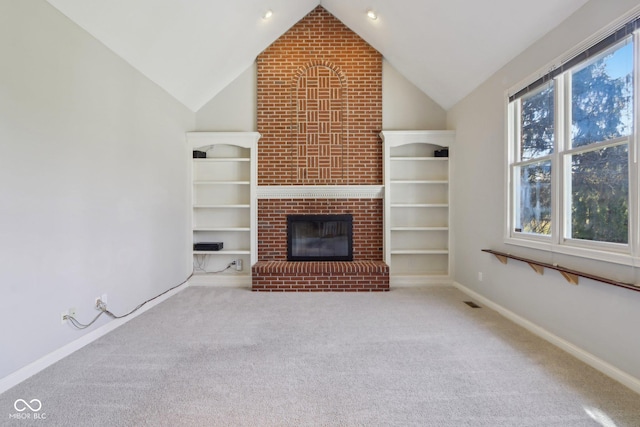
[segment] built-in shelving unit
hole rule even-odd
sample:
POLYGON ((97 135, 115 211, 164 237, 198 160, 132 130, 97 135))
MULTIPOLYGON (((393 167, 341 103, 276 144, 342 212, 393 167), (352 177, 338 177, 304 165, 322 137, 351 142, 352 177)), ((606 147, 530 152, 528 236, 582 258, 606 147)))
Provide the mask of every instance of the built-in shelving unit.
POLYGON ((223 248, 218 251, 192 251, 194 270, 192 283, 222 286, 229 285, 251 285, 251 267, 256 261, 257 236, 256 231, 256 146, 261 134, 254 132, 189 132, 187 136, 189 161, 191 165, 192 186, 191 191, 191 229, 193 243, 212 242, 223 242, 223 248), (193 158, 193 150, 206 151, 206 158, 193 158), (235 265, 225 270, 234 261, 238 264, 242 263, 242 269, 238 270, 235 265))
POLYGON ((435 157, 435 151, 451 146, 456 134, 452 131, 382 131, 381 136, 384 148, 384 220, 385 228, 384 243, 385 261, 390 267, 391 286, 423 285, 433 283, 446 283, 450 281, 449 275, 451 259, 449 251, 450 247, 449 194, 449 157, 435 157))

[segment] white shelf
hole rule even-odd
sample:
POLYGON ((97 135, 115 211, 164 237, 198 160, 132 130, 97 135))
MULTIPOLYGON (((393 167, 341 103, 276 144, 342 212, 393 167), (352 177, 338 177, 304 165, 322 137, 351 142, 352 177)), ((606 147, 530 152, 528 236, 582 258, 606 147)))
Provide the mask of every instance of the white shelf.
POLYGON ((194 256, 195 255, 248 255, 252 253, 249 249, 243 250, 229 250, 221 249, 223 250, 215 251, 193 251, 194 256))
POLYGON ((397 156, 399 157, 391 157, 390 160, 393 161, 397 161, 424 162, 444 162, 448 161, 448 157, 403 157, 397 156))
POLYGON ((249 232, 251 229, 248 227, 195 227, 194 226, 193 231, 218 231, 239 232, 249 232))
POLYGON ((250 181, 236 181, 214 180, 208 180, 206 181, 193 181, 194 186, 195 185, 251 185, 250 181))
POLYGON ((391 148, 416 143, 434 145, 441 147, 449 147, 455 140, 455 131, 447 130, 401 130, 397 131, 382 131, 380 135, 385 145, 391 148))
POLYGON ((223 242, 224 248, 219 251, 189 251, 195 268, 200 270, 194 282, 217 286, 222 283, 251 284, 251 266, 256 262, 257 235, 256 231, 257 217, 256 186, 257 172, 257 142, 261 135, 254 132, 187 132, 188 152, 192 173, 191 200, 191 223, 192 243, 201 242, 223 242), (234 269, 225 269, 230 263, 238 259, 242 261, 242 272, 234 269), (192 158, 192 150, 206 151, 207 158, 192 158))
POLYGON ((208 204, 206 205, 194 205, 193 208, 196 209, 249 209, 251 205, 247 204, 208 204))
POLYGON ((448 208, 449 206, 448 204, 434 203, 399 203, 395 204, 391 204, 390 207, 393 208, 448 208))
MULTIPOLYGON (((411 280, 416 282, 416 284, 424 284, 425 279, 425 275, 419 274, 396 274, 393 278, 404 281, 407 280, 411 280)), ((450 280, 449 274, 445 271, 432 271, 429 275, 429 279, 436 279, 438 283, 442 283, 442 281, 446 281, 450 280)))
POLYGON ((405 285, 448 282, 450 267, 450 214, 449 209, 450 157, 435 157, 435 152, 443 147, 448 147, 453 143, 455 136, 454 131, 384 131, 380 133, 383 141, 384 162, 385 212, 385 235, 384 242, 385 260, 390 266, 391 284, 401 286, 405 285))
POLYGON ((216 162, 248 162, 252 161, 248 158, 226 157, 221 157, 219 158, 194 158, 193 161, 197 163, 202 162, 206 163, 211 162, 215 163, 216 162))
POLYGON ((393 227, 394 226, 390 227, 391 231, 427 231, 425 232, 434 231, 448 231, 450 227, 427 227, 407 226, 403 226, 393 227))
POLYGON ((442 254, 446 255, 450 252, 446 249, 391 249, 391 254, 394 255, 433 255, 442 254))
POLYGON ((448 180, 391 180, 391 184, 444 184, 448 184, 448 180))

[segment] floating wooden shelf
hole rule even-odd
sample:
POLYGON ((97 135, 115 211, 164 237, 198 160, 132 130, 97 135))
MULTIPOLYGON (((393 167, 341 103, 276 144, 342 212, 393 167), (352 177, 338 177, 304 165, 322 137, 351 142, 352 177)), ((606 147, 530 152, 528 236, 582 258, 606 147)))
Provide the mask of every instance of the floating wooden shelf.
POLYGON ((556 265, 537 261, 530 259, 517 256, 507 253, 496 251, 489 249, 482 249, 482 251, 492 254, 503 264, 507 264, 508 259, 513 259, 527 263, 535 272, 541 275, 544 273, 544 269, 546 268, 558 271, 570 284, 578 285, 580 276, 581 277, 616 286, 621 287, 640 292, 640 286, 632 284, 621 282, 587 273, 581 272, 556 265))

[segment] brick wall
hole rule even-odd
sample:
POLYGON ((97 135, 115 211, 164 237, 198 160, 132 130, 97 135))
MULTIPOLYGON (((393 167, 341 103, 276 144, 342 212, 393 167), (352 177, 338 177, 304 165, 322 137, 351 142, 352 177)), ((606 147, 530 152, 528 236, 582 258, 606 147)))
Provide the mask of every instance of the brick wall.
POLYGON ((379 53, 319 5, 257 57, 257 127, 262 136, 258 148, 258 185, 271 185, 382 184, 382 152, 378 135, 382 125, 382 57, 379 53))
MULTIPOLYGON (((261 135, 258 145, 258 186, 299 185, 382 185, 382 147, 378 136, 382 125, 382 56, 362 39, 319 5, 257 57, 257 128, 261 135)), ((252 267, 252 290, 389 290, 389 268, 383 263, 383 201, 379 199, 258 199, 258 263, 252 267), (329 270, 307 271, 310 264, 285 267, 287 242, 287 214, 337 214, 348 213, 353 215, 353 261, 347 269, 343 263, 322 264, 329 270)))
POLYGON ((382 261, 323 262, 296 262, 269 261, 256 263, 252 269, 252 290, 257 291, 281 292, 290 291, 322 292, 335 291, 368 292, 389 290, 389 267, 382 261))

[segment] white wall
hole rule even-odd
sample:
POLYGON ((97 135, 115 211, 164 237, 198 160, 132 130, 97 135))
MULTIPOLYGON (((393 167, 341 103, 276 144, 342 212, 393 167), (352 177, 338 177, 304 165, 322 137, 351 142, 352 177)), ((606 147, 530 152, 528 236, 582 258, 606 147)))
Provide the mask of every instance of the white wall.
MULTIPOLYGON (((109 309, 121 315, 141 302, 184 280, 191 270, 184 255, 188 244, 186 187, 185 132, 195 127, 195 115, 42 0, 0 0, 0 232, 0 379, 86 334, 60 323, 61 311, 75 306, 79 320, 87 322, 97 314, 93 306, 94 298, 107 292, 109 309)), ((105 316, 97 322, 97 327, 109 321, 105 316)))
MULTIPOLYGON (((383 129, 390 130, 410 129, 415 130, 426 129, 430 130, 444 129, 446 122, 446 112, 442 108, 410 82, 390 65, 387 61, 383 59, 383 129)), ((257 103, 257 66, 254 64, 208 103, 199 110, 196 115, 196 125, 198 131, 257 131, 256 119, 257 103)))
POLYGON ((524 79, 637 5, 637 0, 592 0, 561 25, 516 58, 448 112, 448 127, 456 130, 456 143, 451 156, 455 157, 453 190, 454 200, 453 218, 455 258, 454 278, 459 283, 638 379, 640 375, 640 340, 637 333, 640 320, 640 293, 584 279, 576 286, 569 284, 556 272, 548 271, 542 276, 535 274, 527 264, 513 261, 504 266, 490 255, 481 252, 481 248, 490 248, 572 267, 620 279, 637 279, 637 274, 628 267, 598 264, 579 258, 563 258, 504 244, 506 146, 505 141, 505 90, 524 79), (478 272, 483 272, 483 282, 478 281, 478 272))
POLYGON ((257 127, 257 67, 256 62, 200 109, 196 114, 196 129, 200 131, 256 131, 257 127))
POLYGON ((388 130, 441 130, 446 128, 446 111, 417 87, 410 82, 387 61, 383 60, 383 129, 388 130))

